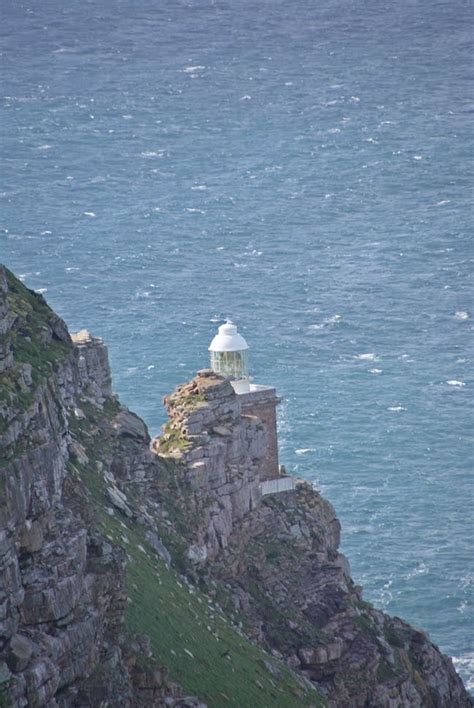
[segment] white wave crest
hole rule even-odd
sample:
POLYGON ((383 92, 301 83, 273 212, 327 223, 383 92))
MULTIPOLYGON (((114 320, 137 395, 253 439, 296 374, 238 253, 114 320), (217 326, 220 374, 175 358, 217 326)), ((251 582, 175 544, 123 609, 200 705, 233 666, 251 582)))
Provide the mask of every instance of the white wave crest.
POLYGON ((160 158, 164 156, 166 151, 162 150, 153 151, 151 150, 146 150, 148 151, 143 151, 140 153, 141 157, 148 158, 160 158))
POLYGON ((430 572, 430 569, 428 565, 427 565, 422 561, 411 571, 409 571, 406 577, 409 579, 418 575, 420 575, 425 574, 430 572))
POLYGON ((474 689, 474 652, 469 652, 457 657, 453 656, 452 659, 456 669, 464 678, 467 690, 472 692, 474 689))
POLYGON ((450 380, 446 381, 446 384, 453 387, 460 387, 458 388, 464 387, 466 386, 465 382, 460 380, 450 380))
POLYGON ((188 66, 181 70, 182 73, 191 74, 201 70, 204 70, 206 67, 202 65, 196 65, 194 66, 188 66))
POLYGON ((378 360, 378 356, 374 353, 372 352, 368 352, 370 353, 362 353, 355 356, 354 358, 359 360, 370 361, 374 361, 378 360))

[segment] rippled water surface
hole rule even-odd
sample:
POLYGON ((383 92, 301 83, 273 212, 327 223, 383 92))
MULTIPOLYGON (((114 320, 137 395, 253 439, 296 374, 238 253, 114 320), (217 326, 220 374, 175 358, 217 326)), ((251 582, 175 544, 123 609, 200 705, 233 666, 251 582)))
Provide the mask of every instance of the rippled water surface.
POLYGON ((343 525, 343 549, 351 559, 353 575, 373 603, 428 629, 433 640, 454 657, 466 681, 474 685, 472 528, 472 304, 469 277, 472 267, 470 196, 473 104, 470 89, 472 12, 464 0, 341 1, 223 0, 129 0, 16 2, 2 3, 2 145, 0 258, 31 286, 41 291, 74 330, 85 326, 108 341, 116 389, 127 404, 145 418, 154 433, 164 420, 161 397, 207 363, 207 346, 218 321, 230 314, 239 324, 251 346, 251 363, 256 382, 275 384, 284 398, 280 411, 281 458, 288 468, 314 481, 335 506, 343 525))

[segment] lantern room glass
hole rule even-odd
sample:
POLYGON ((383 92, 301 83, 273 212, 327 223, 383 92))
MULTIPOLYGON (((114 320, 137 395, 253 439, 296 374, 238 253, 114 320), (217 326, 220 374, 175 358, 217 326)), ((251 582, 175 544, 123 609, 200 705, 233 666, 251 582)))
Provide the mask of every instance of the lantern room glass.
POLYGON ((226 377, 231 377, 239 380, 244 379, 248 379, 248 359, 246 350, 240 351, 226 351, 220 352, 214 351, 210 351, 211 367, 214 372, 226 377))

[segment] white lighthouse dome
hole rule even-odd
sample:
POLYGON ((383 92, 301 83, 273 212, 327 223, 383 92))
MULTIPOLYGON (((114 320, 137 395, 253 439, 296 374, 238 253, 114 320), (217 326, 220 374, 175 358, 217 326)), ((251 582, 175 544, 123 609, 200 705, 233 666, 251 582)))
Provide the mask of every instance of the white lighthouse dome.
POLYGON ((249 347, 243 336, 238 333, 237 326, 229 320, 218 328, 218 333, 213 339, 209 347, 211 367, 214 372, 223 376, 231 378, 234 389, 237 393, 249 392, 249 381, 247 359, 247 351, 249 347))
POLYGON ((239 333, 235 324, 228 320, 218 328, 218 332, 213 339, 209 347, 209 351, 214 352, 234 352, 247 350, 249 348, 247 343, 243 336, 239 333))

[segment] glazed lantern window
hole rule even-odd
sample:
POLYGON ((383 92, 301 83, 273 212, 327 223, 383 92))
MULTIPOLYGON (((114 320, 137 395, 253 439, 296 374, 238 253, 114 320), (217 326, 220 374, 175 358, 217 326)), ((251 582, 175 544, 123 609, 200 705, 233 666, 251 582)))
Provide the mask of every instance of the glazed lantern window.
POLYGON ((248 378, 248 358, 247 351, 230 351, 220 352, 210 351, 211 363, 211 367, 215 372, 227 377, 232 377, 238 379, 244 379, 248 378))
POLYGON ((210 355, 210 361, 212 370, 221 375, 239 380, 248 379, 248 346, 244 338, 238 333, 236 325, 229 321, 219 327, 218 333, 212 341, 209 347, 210 355))

